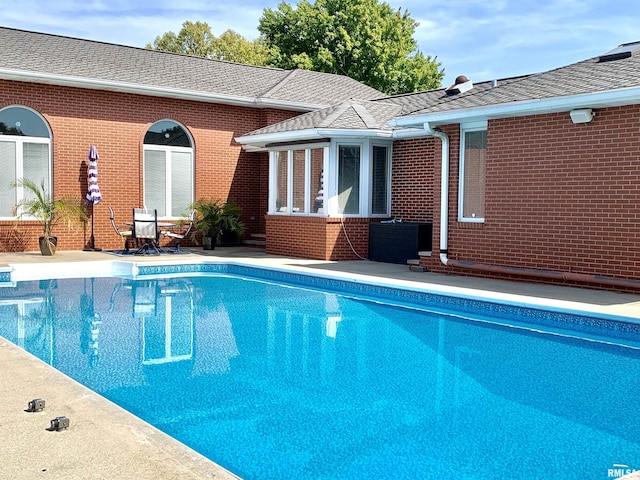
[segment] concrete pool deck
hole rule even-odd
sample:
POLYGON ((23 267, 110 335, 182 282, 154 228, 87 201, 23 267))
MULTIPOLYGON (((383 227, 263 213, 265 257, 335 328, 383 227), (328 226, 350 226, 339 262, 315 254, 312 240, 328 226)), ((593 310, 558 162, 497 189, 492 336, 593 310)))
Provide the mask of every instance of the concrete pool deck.
MULTIPOLYGON (((0 337, 0 432, 0 479, 24 480, 43 479, 190 479, 232 479, 237 477, 146 423, 125 411, 0 337), (59 432, 48 431, 52 419, 62 414, 70 419, 70 429, 59 432), (47 403, 44 411, 32 413, 26 411, 29 400, 43 397, 47 403)), ((271 256, 259 248, 233 247, 206 252, 198 249, 178 256, 170 255, 127 258, 117 257, 104 252, 59 252, 53 257, 44 257, 34 252, 0 254, 0 264, 23 270, 72 270, 72 262, 107 262, 116 260, 140 262, 227 260, 256 266, 290 268, 301 271, 355 278, 364 278, 405 287, 426 288, 451 292, 469 292, 489 298, 519 299, 544 305, 555 305, 599 313, 632 317, 640 320, 640 295, 635 295, 575 288, 489 280, 410 271, 407 266, 365 261, 343 262, 328 262, 271 256)))

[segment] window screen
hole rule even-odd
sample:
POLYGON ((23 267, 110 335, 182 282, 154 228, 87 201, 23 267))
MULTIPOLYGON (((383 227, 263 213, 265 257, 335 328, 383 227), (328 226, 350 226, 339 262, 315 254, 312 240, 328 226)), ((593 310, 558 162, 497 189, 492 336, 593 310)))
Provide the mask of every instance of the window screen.
POLYGON ((486 158, 486 145, 487 133, 485 129, 481 131, 468 131, 464 133, 464 149, 462 187, 462 219, 483 219, 485 214, 485 180, 486 158))

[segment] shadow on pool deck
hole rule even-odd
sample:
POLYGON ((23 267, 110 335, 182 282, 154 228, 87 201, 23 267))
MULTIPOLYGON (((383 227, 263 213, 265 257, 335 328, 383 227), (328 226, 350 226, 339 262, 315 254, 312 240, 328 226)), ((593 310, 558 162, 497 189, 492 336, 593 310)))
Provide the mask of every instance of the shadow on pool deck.
MULTIPOLYGON (((212 462, 86 388, 0 337, 0 421, 0 477, 14 480, 51 479, 128 479, 151 480, 178 479, 183 480, 211 478, 222 479, 238 478, 212 462), (62 415, 70 418, 70 429, 58 432, 48 431, 51 419, 62 415), (35 398, 45 398, 46 410, 36 413, 25 412, 28 402, 35 398)), ((589 307, 594 311, 640 318, 640 295, 622 294, 575 288, 480 279, 410 271, 407 266, 366 261, 324 262, 267 255, 264 250, 244 247, 227 247, 208 252, 195 249, 181 255, 148 256, 131 258, 116 257, 104 252, 59 252, 53 257, 44 257, 34 252, 0 254, 0 264, 8 265, 31 264, 64 264, 70 262, 128 260, 139 262, 158 261, 230 260, 260 266, 279 266, 294 267, 306 272, 328 273, 351 277, 363 275, 405 286, 470 289, 481 295, 485 292, 532 297, 543 303, 555 301, 574 302, 589 307)))

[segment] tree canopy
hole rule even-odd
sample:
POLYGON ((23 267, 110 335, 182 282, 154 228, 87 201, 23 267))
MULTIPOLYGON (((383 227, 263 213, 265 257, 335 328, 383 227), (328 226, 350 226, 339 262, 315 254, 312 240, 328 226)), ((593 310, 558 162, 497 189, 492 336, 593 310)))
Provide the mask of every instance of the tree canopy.
POLYGON ((376 0, 316 0, 314 4, 301 0, 295 8, 286 3, 279 4, 277 10, 265 9, 257 27, 270 49, 271 65, 283 68, 299 68, 346 75, 388 94, 404 93, 440 87, 444 74, 436 60, 422 54, 413 35, 418 24, 407 11, 394 11, 386 2, 380 3, 376 0))
POLYGON ((155 39, 153 45, 149 44, 145 48, 208 58, 252 65, 268 65, 268 49, 261 39, 250 41, 238 33, 232 30, 227 30, 217 37, 213 34, 209 25, 205 22, 194 22, 186 21, 177 35, 171 31, 165 33, 155 39))
POLYGON ((171 31, 157 37, 147 48, 254 65, 263 65, 289 69, 298 68, 348 76, 390 95, 439 88, 445 73, 437 59, 420 52, 413 36, 418 24, 407 11, 393 10, 387 3, 376 0, 316 0, 313 4, 306 0, 300 0, 295 7, 287 3, 280 3, 277 9, 264 9, 258 28, 261 35, 257 40, 250 41, 231 29, 216 37, 207 23, 186 21, 177 35, 171 31))

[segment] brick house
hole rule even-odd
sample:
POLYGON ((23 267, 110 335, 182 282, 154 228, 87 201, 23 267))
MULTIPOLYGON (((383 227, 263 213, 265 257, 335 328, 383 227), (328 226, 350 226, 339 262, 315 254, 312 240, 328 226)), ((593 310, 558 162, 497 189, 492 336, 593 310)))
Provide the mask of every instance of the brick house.
MULTIPOLYGON (((431 226, 428 248, 414 254, 430 271, 622 289, 640 289, 638 253, 640 242, 640 44, 629 44, 589 60, 537 74, 474 84, 462 76, 450 88, 389 97, 347 78, 314 72, 267 69, 23 31, 0 29, 6 54, 0 58, 0 124, 18 121, 17 112, 44 122, 36 136, 21 137, 5 130, 0 146, 0 154, 25 170, 30 158, 39 161, 57 194, 85 195, 86 150, 95 144, 100 152, 99 181, 106 205, 113 206, 120 217, 128 215, 132 206, 156 207, 161 217, 173 219, 188 198, 232 198, 243 208, 249 234, 265 234, 268 253, 332 260, 368 258, 371 225, 394 219, 431 226)), ((101 203, 95 209, 96 244, 104 248, 117 248, 119 243, 101 203)), ((6 233, 15 223, 8 210, 16 193, 6 187, 18 172, 10 172, 7 178, 0 177, 0 226, 6 233)), ((86 245, 86 236, 60 231, 62 248, 77 249, 86 245)), ((33 230, 36 226, 24 220, 17 228, 33 230)), ((34 250, 34 239, 26 247, 34 250)))
MULTIPOLYGON (((110 225, 108 207, 114 208, 116 219, 130 221, 133 207, 157 208, 159 218, 176 218, 185 212, 190 201, 201 198, 232 199, 243 208, 248 233, 263 233, 268 184, 266 154, 244 151, 234 137, 304 112, 314 111, 354 96, 371 98, 383 96, 380 92, 344 76, 298 70, 294 71, 250 66, 0 27, 0 43, 3 47, 0 63, 0 157, 3 167, 0 177, 0 250, 19 248, 37 251, 38 223, 26 220, 15 222, 13 208, 23 193, 10 185, 18 178, 43 179, 56 196, 84 197, 87 187, 87 154, 92 144, 99 152, 98 181, 104 199, 94 209, 95 246, 105 249, 120 248, 122 242, 110 225)), ((60 249, 79 250, 87 246, 91 232, 68 231, 64 225, 55 230, 60 249)))
MULTIPOLYGON (((640 42, 621 46, 601 56, 543 73, 476 84, 461 76, 447 89, 369 100, 353 100, 271 125, 236 139, 241 143, 270 151, 271 183, 267 223, 268 252, 333 259, 368 257, 368 225, 385 217, 432 224, 432 249, 417 254, 422 265, 435 272, 634 290, 640 286, 640 42), (302 166, 305 151, 314 182, 314 151, 325 148, 323 191, 326 217, 318 217, 296 197, 296 185, 303 189, 302 177, 296 175, 296 161, 302 166)), ((313 196, 317 187, 311 185, 309 194, 313 196)))

